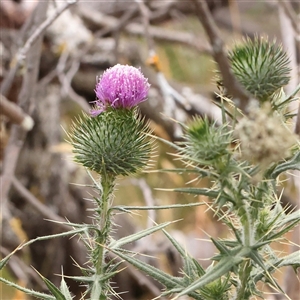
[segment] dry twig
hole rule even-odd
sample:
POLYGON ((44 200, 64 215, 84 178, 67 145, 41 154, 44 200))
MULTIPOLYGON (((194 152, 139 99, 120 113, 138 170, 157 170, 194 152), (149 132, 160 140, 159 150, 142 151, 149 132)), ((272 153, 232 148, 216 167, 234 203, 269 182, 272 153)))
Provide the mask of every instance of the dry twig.
MULTIPOLYGON (((0 94, 6 95, 10 88, 12 84, 17 71, 26 58, 28 52, 37 41, 44 34, 46 30, 64 11, 77 2, 77 0, 68 0, 65 4, 57 9, 53 15, 52 15, 43 22, 39 24, 39 25, 29 37, 22 47, 18 51, 14 59, 14 67, 10 69, 8 74, 2 83, 0 90, 0 94)), ((44 2, 48 5, 48 1, 44 2)), ((36 10, 38 12, 38 6, 36 10)), ((29 21, 26 25, 30 23, 29 21)), ((32 14, 35 15, 35 13, 32 14)))
MULTIPOLYGON (((210 54, 211 52, 210 46, 201 42, 197 42, 196 37, 192 34, 185 32, 177 31, 166 29, 161 28, 156 26, 149 26, 149 32, 154 40, 166 41, 185 45, 195 49, 200 52, 210 54)), ((86 8, 82 7, 79 13, 84 19, 90 22, 99 27, 105 27, 106 33, 110 32, 114 30, 120 26, 117 18, 110 16, 105 15, 98 11, 96 11, 86 8)), ((124 31, 130 34, 143 37, 145 33, 143 25, 136 23, 131 23, 123 27, 124 31)))
POLYGON ((197 0, 193 0, 195 4, 197 14, 199 19, 203 26, 210 41, 212 49, 212 54, 215 60, 218 64, 220 71, 222 75, 224 85, 229 93, 233 98, 237 105, 244 111, 246 111, 250 98, 249 96, 235 77, 231 70, 229 61, 224 50, 224 44, 217 27, 209 10, 207 6, 206 1, 197 0))
POLYGON ((283 7, 286 14, 289 18, 293 27, 294 30, 297 35, 300 35, 300 24, 299 19, 296 14, 290 2, 285 0, 279 0, 279 5, 283 7))
POLYGON ((14 187, 22 197, 27 202, 35 209, 40 213, 40 215, 51 221, 55 221, 58 226, 67 231, 70 230, 70 226, 63 224, 67 221, 55 213, 48 207, 46 206, 22 185, 22 183, 15 177, 13 177, 12 182, 12 183, 14 187))
MULTIPOLYGON (((5 210, 8 192, 9 192, 11 184, 14 174, 18 158, 24 142, 25 141, 26 133, 23 129, 17 126, 12 126, 11 133, 8 144, 5 150, 5 153, 3 165, 3 172, 1 178, 0 177, 2 183, 1 196, 2 208, 5 210)), ((37 79, 39 67, 39 60, 41 51, 42 39, 42 34, 31 48, 26 58, 26 64, 27 68, 25 73, 24 73, 21 91, 18 98, 18 103, 23 110, 27 112, 33 108, 33 100, 32 96, 37 79)), ((36 18, 36 24, 32 24, 32 26, 40 26, 45 18, 47 10, 48 2, 40 2, 37 7, 34 14, 32 15, 32 19, 36 18)))
POLYGON ((8 100, 7 99, 7 98, 2 95, 0 95, 0 107, 1 113, 9 118, 11 122, 20 125, 23 129, 27 131, 31 130, 34 124, 34 122, 32 118, 28 115, 18 106, 14 103, 8 100))

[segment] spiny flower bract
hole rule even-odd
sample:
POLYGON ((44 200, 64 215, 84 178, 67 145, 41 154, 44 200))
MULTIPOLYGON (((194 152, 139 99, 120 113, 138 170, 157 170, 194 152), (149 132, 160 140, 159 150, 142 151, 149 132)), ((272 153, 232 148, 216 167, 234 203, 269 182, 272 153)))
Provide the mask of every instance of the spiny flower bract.
POLYGON ((256 98, 263 102, 269 99, 277 91, 289 82, 290 78, 289 58, 280 45, 276 45, 275 41, 271 43, 266 39, 256 37, 253 41, 248 38, 242 45, 236 46, 233 50, 229 52, 229 59, 231 62, 231 67, 234 74, 247 91, 253 95, 256 98))
POLYGON ((73 131, 71 135, 71 142, 74 148, 73 152, 75 155, 74 160, 88 168, 100 174, 109 174, 114 176, 134 174, 144 168, 147 164, 150 157, 151 149, 151 142, 147 135, 150 131, 149 126, 144 124, 144 120, 139 117, 136 109, 119 109, 117 110, 110 108, 104 112, 95 117, 91 117, 84 114, 73 126, 73 131))
POLYGON ((184 147, 182 148, 181 153, 183 159, 188 161, 190 160, 195 163, 198 161, 205 162, 211 161, 220 157, 228 153, 227 149, 230 142, 231 133, 226 128, 226 126, 217 127, 216 124, 211 124, 207 118, 203 118, 197 117, 192 121, 186 129, 186 132, 184 136, 185 142, 183 142, 184 147))
POLYGON ((100 78, 96 86, 95 92, 98 99, 94 102, 95 106, 91 111, 91 116, 97 116, 108 108, 111 107, 116 109, 121 108, 125 108, 129 109, 146 100, 150 86, 147 79, 144 76, 139 69, 131 66, 118 64, 106 70, 100 78))

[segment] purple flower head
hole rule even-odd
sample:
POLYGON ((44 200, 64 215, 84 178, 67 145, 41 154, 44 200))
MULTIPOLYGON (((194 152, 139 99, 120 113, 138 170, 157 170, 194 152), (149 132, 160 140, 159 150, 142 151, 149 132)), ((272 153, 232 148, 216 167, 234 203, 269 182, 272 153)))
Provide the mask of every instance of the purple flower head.
POLYGON ((97 116, 109 107, 116 108, 131 108, 135 106, 146 99, 150 85, 139 69, 131 66, 118 64, 106 70, 100 78, 96 86, 95 92, 98 99, 94 102, 95 106, 91 111, 91 116, 97 116))

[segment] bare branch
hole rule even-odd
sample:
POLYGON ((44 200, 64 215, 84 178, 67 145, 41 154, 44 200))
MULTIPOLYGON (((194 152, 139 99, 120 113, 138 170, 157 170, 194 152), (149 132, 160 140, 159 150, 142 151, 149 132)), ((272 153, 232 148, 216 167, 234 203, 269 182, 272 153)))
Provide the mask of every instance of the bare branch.
POLYGON ((31 47, 36 41, 57 18, 67 9, 72 5, 73 5, 78 1, 76 0, 68 0, 65 4, 57 8, 53 15, 52 15, 47 19, 38 27, 26 42, 22 48, 18 51, 17 55, 17 59, 20 63, 21 62, 25 59, 26 55, 31 47))
MULTIPOLYGON (((162 28, 155 26, 149 26, 149 32, 155 40, 167 41, 182 44, 193 48, 201 52, 209 54, 211 53, 210 46, 201 42, 197 41, 195 35, 186 32, 170 30, 162 28)), ((100 27, 106 27, 106 34, 109 30, 110 27, 112 31, 119 26, 119 20, 114 17, 105 15, 97 11, 92 10, 85 7, 82 7, 79 13, 83 18, 96 25, 100 27)), ((131 23, 123 27, 124 31, 130 34, 143 37, 145 33, 142 25, 135 23, 131 23)))
POLYGON ((19 106, 12 102, 2 95, 0 95, 0 107, 1 113, 9 118, 11 122, 15 123, 21 126, 24 130, 28 131, 32 129, 34 123, 33 119, 22 110, 19 106))
MULTIPOLYGON (((155 204, 155 200, 153 197, 153 195, 151 189, 145 180, 141 178, 142 179, 132 179, 131 182, 136 185, 140 188, 143 194, 146 205, 147 206, 154 206, 155 204)), ((155 210, 148 210, 148 217, 147 224, 147 228, 149 228, 153 226, 156 220, 156 214, 155 210)))
MULTIPOLYGON (((26 132, 21 128, 13 124, 8 144, 5 151, 3 166, 3 171, 0 179, 2 180, 1 198, 3 209, 5 209, 8 193, 10 189, 16 166, 19 155, 26 137, 26 132)), ((30 110, 33 109, 32 97, 35 85, 37 80, 39 67, 42 39, 42 34, 30 49, 26 58, 26 69, 23 78, 22 87, 18 99, 19 106, 25 111, 30 113, 30 110)), ((40 2, 35 11, 36 22, 36 24, 31 25, 39 27, 46 15, 48 3, 48 2, 40 2)))
POLYGON ((83 111, 88 112, 89 112, 90 108, 86 100, 75 92, 71 85, 72 80, 78 70, 80 65, 79 60, 73 60, 70 68, 66 74, 65 70, 67 66, 67 60, 69 56, 68 50, 67 52, 66 50, 60 57, 58 64, 56 68, 57 72, 57 76, 61 84, 61 88, 62 90, 64 95, 67 95, 82 108, 83 111))
POLYGON ((279 5, 281 5, 283 7, 286 14, 289 18, 293 27, 294 31, 299 35, 300 35, 300 24, 299 19, 296 14, 290 2, 285 0, 279 0, 279 5))
POLYGON ((52 15, 38 26, 33 33, 27 40, 22 48, 19 49, 14 59, 14 67, 10 69, 9 73, 3 82, 0 89, 0 94, 6 95, 11 86, 16 73, 19 68, 24 61, 29 50, 36 41, 44 34, 46 30, 57 18, 60 15, 69 7, 77 2, 77 0, 68 0, 65 4, 57 9, 53 15, 52 15))
POLYGON ((144 32, 148 47, 148 50, 150 54, 153 50, 154 52, 154 44, 153 39, 149 31, 150 23, 149 21, 150 15, 149 9, 148 9, 143 0, 135 0, 136 4, 137 3, 141 13, 142 17, 143 24, 144 28, 144 32))
POLYGON ((70 226, 68 226, 64 224, 61 224, 66 222, 66 220, 54 213, 50 208, 46 206, 37 199, 33 194, 28 191, 16 177, 13 177, 12 182, 12 183, 14 187, 22 197, 25 200, 44 217, 47 219, 52 220, 57 222, 55 224, 65 230, 70 230, 70 226))
POLYGON ((220 71, 222 75, 224 85, 229 93, 233 98, 237 105, 244 111, 246 111, 248 103, 249 103, 250 97, 246 92, 241 85, 237 80, 231 70, 229 61, 224 50, 224 44, 217 27, 209 10, 206 1, 197 0, 193 0, 195 4, 198 17, 203 26, 210 41, 212 48, 212 54, 215 60, 218 64, 220 71))

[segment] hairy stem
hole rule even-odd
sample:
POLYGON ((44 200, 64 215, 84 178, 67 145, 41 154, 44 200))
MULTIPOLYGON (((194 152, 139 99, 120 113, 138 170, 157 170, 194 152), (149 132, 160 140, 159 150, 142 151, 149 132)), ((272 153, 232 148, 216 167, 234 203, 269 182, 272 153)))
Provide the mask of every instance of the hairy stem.
POLYGON ((241 265, 240 275, 239 273, 239 275, 241 284, 238 290, 236 300, 245 300, 249 298, 247 297, 248 298, 245 297, 247 285, 248 281, 249 283, 249 278, 252 268, 251 262, 250 259, 246 259, 241 265))
MULTIPOLYGON (((243 229, 243 246, 250 249, 253 243, 253 222, 252 217, 249 211, 249 207, 247 207, 247 203, 241 201, 238 213, 243 229)), ((239 273, 240 285, 237 289, 237 295, 236 300, 246 300, 250 297, 247 296, 247 287, 250 279, 250 275, 252 268, 251 259, 246 259, 241 263, 239 273)))
MULTIPOLYGON (((101 178, 102 191, 100 199, 98 203, 98 209, 96 210, 98 214, 97 218, 99 222, 99 230, 98 235, 96 239, 95 248, 93 249, 95 260, 95 275, 98 276, 105 274, 105 259, 106 251, 105 247, 108 243, 109 234, 111 225, 110 215, 108 211, 111 205, 111 199, 112 193, 114 188, 115 176, 104 174, 101 178)), ((92 290, 92 295, 99 294, 100 297, 99 300, 105 300, 106 298, 102 283, 99 281, 97 285, 95 281, 92 290), (100 291, 95 292, 96 287, 100 287, 100 291)))

